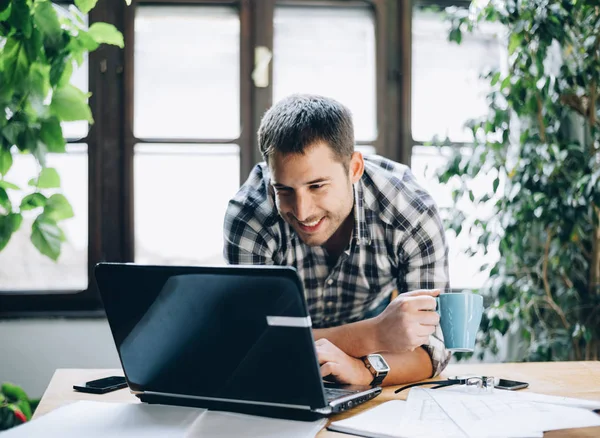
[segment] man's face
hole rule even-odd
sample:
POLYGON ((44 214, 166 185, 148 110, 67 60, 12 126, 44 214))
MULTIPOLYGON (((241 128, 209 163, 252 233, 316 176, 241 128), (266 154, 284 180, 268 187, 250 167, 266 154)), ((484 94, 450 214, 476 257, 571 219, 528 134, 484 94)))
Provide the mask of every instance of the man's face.
POLYGON ((270 166, 278 211, 282 218, 292 226, 304 243, 311 246, 320 246, 325 244, 351 214, 354 202, 352 184, 359 180, 362 175, 364 163, 360 153, 354 152, 348 170, 334 156, 333 152, 326 143, 320 142, 304 150, 305 154, 291 154, 283 155, 276 152, 270 159, 270 166))

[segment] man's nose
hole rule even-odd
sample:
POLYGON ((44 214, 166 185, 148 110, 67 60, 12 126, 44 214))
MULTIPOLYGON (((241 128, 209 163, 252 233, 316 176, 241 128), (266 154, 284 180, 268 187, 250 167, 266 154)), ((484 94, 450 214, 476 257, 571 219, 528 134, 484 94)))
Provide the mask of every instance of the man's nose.
POLYGON ((297 220, 301 222, 305 221, 309 218, 311 209, 309 197, 305 195, 296 194, 295 201, 294 210, 294 214, 297 220))

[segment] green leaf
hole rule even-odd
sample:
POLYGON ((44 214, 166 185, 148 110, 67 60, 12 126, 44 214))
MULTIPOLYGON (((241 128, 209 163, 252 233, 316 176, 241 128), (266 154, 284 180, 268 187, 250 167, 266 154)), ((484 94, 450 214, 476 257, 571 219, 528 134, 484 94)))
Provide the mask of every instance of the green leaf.
POLYGON ((18 121, 11 121, 2 129, 2 134, 9 143, 10 146, 16 144, 21 133, 23 133, 26 127, 26 124, 18 121))
POLYGON ((60 46, 63 32, 55 9, 50 1, 44 1, 35 3, 34 16, 34 22, 43 35, 43 39, 46 46, 50 46, 52 48, 57 48, 60 46))
POLYGON ((117 27, 107 23, 100 22, 94 23, 90 26, 88 33, 96 42, 100 44, 104 43, 114 45, 123 48, 124 44, 123 35, 115 28, 117 27))
POLYGON ((521 35, 519 33, 513 32, 515 33, 511 33, 509 40, 509 45, 508 50, 509 54, 512 54, 521 43, 522 39, 521 35))
POLYGON ((5 21, 10 17, 12 8, 11 7, 10 0, 0 0, 0 4, 4 4, 4 2, 8 3, 8 7, 6 7, 3 11, 0 7, 0 22, 5 21))
POLYGON ((45 208, 44 209, 44 215, 57 222, 63 220, 71 218, 75 215, 74 214, 72 207, 67 199, 61 194, 54 194, 49 198, 45 208))
POLYGON ((22 32, 25 37, 28 38, 31 36, 32 28, 32 23, 30 15, 30 9, 27 0, 13 0, 12 5, 11 14, 7 22, 18 30, 22 32))
POLYGON ((0 141, 0 174, 4 177, 10 169, 12 165, 13 161, 12 153, 6 147, 2 146, 2 144, 0 141))
POLYGON ((47 167, 43 168, 37 180, 35 179, 30 180, 28 184, 39 188, 60 188, 60 177, 56 169, 47 167))
POLYGON ((499 178, 495 178, 493 182, 493 191, 496 192, 498 188, 499 184, 499 178))
POLYGON ((12 210, 12 205, 7 193, 5 189, 1 187, 0 188, 0 207, 4 208, 6 212, 11 212, 12 210))
POLYGON ((40 131, 40 138, 47 147, 48 151, 54 153, 64 153, 65 151, 66 141, 63 136, 62 129, 59 120, 55 117, 42 121, 40 131))
MULTIPOLYGON (((11 236, 18 230, 22 222, 22 216, 19 214, 11 213, 7 215, 0 215, 0 252, 4 249, 10 240, 11 236)), ((8 394, 4 391, 4 387, 3 385, 2 390, 3 393, 8 394)))
POLYGON ((14 184, 4 180, 0 180, 0 187, 6 189, 19 190, 19 191, 21 190, 20 187, 14 184))
POLYGON ((33 222, 32 229, 31 240, 33 244, 38 250, 39 252, 55 261, 60 257, 61 245, 66 239, 64 233, 56 223, 56 222, 42 215, 41 215, 33 222))
POLYGON ((29 88, 31 93, 43 104, 44 99, 46 98, 50 90, 50 84, 49 80, 50 66, 36 62, 31 65, 29 73, 29 88))
POLYGON ((28 195, 23 198, 20 205, 20 210, 23 211, 32 210, 36 208, 43 207, 47 204, 48 199, 42 193, 37 192, 28 195))
POLYGON ((75 3, 78 9, 79 9, 85 14, 86 14, 94 8, 98 0, 75 0, 75 3))
POLYGON ((10 0, 0 0, 0 12, 5 11, 8 7, 10 4, 10 0))
POLYGON ((74 121, 85 120, 92 124, 93 122, 92 114, 87 102, 88 94, 83 92, 77 88, 70 84, 64 86, 55 90, 50 107, 51 113, 57 117, 62 121, 74 121))
POLYGON ((460 44, 462 40, 462 34, 460 29, 458 28, 453 28, 450 32, 448 37, 449 41, 454 42, 458 44, 460 44))
POLYGON ((28 400, 28 397, 24 390, 16 385, 9 383, 4 383, 1 387, 1 391, 8 399, 11 403, 17 402, 20 400, 28 400))
POLYGON ((71 79, 73 71, 73 63, 69 58, 64 64, 64 68, 60 77, 58 80, 57 84, 58 88, 62 88, 63 87, 69 83, 71 79))
MULTIPOLYGON (((31 154, 34 156, 42 168, 46 168, 46 157, 48 150, 45 144, 42 141, 38 140, 34 142, 34 146, 30 150, 31 154)), ((39 131, 38 134, 39 137, 39 131)))
POLYGON ((27 57, 26 51, 22 43, 13 38, 9 38, 6 43, 3 49, 4 53, 4 69, 7 82, 6 86, 14 86, 18 80, 22 80, 27 77, 27 74, 29 66, 29 61, 27 57))

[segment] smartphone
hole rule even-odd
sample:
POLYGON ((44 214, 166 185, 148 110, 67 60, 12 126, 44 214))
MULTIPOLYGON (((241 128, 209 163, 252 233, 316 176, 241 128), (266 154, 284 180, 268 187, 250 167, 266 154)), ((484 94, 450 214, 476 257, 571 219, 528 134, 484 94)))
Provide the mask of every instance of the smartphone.
POLYGON ((498 389, 511 390, 515 390, 527 388, 529 385, 528 383, 524 382, 517 381, 504 379, 500 379, 495 383, 494 387, 498 389))
POLYGON ((103 394, 112 391, 127 387, 127 383, 125 377, 117 376, 111 376, 109 377, 103 378, 87 382, 82 385, 74 385, 73 388, 78 391, 83 392, 98 394, 103 394))

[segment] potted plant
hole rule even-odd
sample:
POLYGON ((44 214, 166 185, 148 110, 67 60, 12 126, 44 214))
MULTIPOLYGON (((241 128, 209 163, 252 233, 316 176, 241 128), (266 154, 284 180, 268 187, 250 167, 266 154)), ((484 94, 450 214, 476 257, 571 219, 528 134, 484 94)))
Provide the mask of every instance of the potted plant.
POLYGON ((463 33, 472 31, 482 22, 500 23, 505 30, 508 49, 508 72, 495 71, 485 75, 491 87, 488 97, 489 111, 486 117, 468 122, 473 138, 472 148, 465 153, 455 148, 446 167, 439 173, 439 181, 453 185, 455 203, 447 225, 457 233, 468 233, 474 243, 467 250, 472 256, 497 248, 500 256, 496 264, 481 267, 490 271, 489 279, 481 290, 489 303, 480 334, 481 357, 486 350, 497 353, 499 340, 510 331, 521 343, 521 360, 597 360, 600 356, 600 116, 600 8, 592 3, 573 0, 533 1, 493 0, 472 3, 469 10, 449 9, 450 40, 461 43, 463 33), (484 194, 474 189, 480 175, 494 175, 484 194), (476 214, 469 216, 460 205, 470 205, 476 214))
POLYGON ((66 8, 45 0, 0 0, 0 251, 7 245, 12 235, 20 228, 24 215, 32 216, 31 242, 44 255, 54 260, 58 259, 65 235, 60 226, 60 222, 73 216, 73 211, 67 199, 60 192, 60 177, 56 169, 46 166, 46 154, 51 153, 64 153, 66 143, 61 126, 62 122, 83 120, 94 123, 87 100, 90 95, 70 84, 73 69, 82 64, 85 53, 96 50, 103 43, 123 47, 123 37, 114 26, 106 23, 94 23, 88 27, 85 23, 85 15, 96 5, 96 0, 76 0, 75 4, 66 8), (31 178, 27 187, 20 187, 12 182, 10 173, 14 153, 33 154, 38 164, 38 170, 31 178))
POLYGON ((40 400, 30 400, 25 392, 18 386, 9 383, 5 383, 0 386, 0 431, 5 430, 23 423, 30 420, 40 400))

